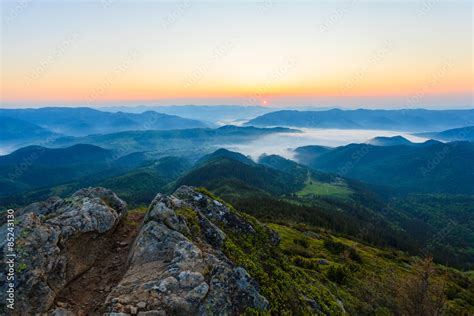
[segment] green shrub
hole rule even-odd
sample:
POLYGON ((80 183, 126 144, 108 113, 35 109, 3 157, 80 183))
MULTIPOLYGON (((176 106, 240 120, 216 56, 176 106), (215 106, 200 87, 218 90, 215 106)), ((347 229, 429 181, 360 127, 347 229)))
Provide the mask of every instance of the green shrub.
POLYGON ((339 284, 345 284, 347 281, 350 275, 350 271, 346 266, 342 265, 331 265, 327 272, 327 276, 330 280, 339 284))
POLYGON ((297 245, 299 245, 305 248, 308 248, 309 246, 309 242, 307 240, 303 239, 294 239, 293 242, 297 245))
POLYGON ((340 242, 334 241, 332 239, 328 239, 324 241, 324 247, 334 254, 341 254, 345 252, 347 252, 348 255, 350 259, 358 263, 362 263, 362 258, 355 248, 353 247, 348 246, 340 242))
POLYGON ((319 264, 317 259, 310 259, 299 256, 297 256, 292 259, 292 260, 295 265, 302 268, 307 269, 318 271, 319 271, 319 264))

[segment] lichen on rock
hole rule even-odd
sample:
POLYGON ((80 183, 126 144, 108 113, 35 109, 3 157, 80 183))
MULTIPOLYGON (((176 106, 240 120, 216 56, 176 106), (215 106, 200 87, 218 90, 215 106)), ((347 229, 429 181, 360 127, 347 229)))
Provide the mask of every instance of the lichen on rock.
MULTIPOLYGON (((255 223, 225 204, 191 187, 183 186, 171 195, 158 194, 152 202, 133 242, 127 243, 128 257, 115 283, 108 287, 107 298, 99 303, 102 311, 108 315, 235 315, 249 311, 265 311, 268 307, 268 300, 261 295, 258 284, 244 267, 237 265, 226 256, 225 249, 228 234, 256 235, 255 223)), ((70 315, 75 314, 62 301, 61 293, 94 269, 94 263, 100 261, 105 246, 109 247, 117 225, 127 213, 127 205, 111 191, 103 188, 89 188, 78 191, 69 198, 51 198, 46 201, 32 204, 19 211, 16 228, 19 269, 16 291, 16 314, 31 314, 70 315)), ((0 235, 4 237, 6 230, 5 224, 0 230, 0 235)))
POLYGON ((260 294, 256 281, 252 279, 244 268, 235 265, 225 256, 221 249, 226 236, 222 228, 242 231, 249 234, 255 231, 247 221, 223 204, 214 200, 190 187, 183 186, 170 196, 158 194, 151 204, 143 225, 129 255, 129 267, 122 280, 110 293, 106 302, 106 309, 112 313, 132 313, 136 310, 140 313, 153 313, 157 315, 231 315, 243 313, 248 308, 264 310, 269 302, 260 294))
MULTIPOLYGON (((15 288, 15 311, 20 311, 16 314, 31 314, 45 312, 51 308, 56 296, 69 282, 88 269, 100 254, 103 241, 107 238, 107 234, 113 231, 120 220, 127 212, 126 203, 117 197, 112 191, 102 188, 89 188, 80 190, 67 199, 53 198, 43 202, 31 204, 18 212, 15 225, 16 244, 15 249, 17 254, 16 261, 17 270, 15 288)), ((1 247, 5 252, 7 227, 3 225, 0 229, 1 247)), ((5 290, 0 293, 0 300, 5 301, 5 290)), ((1 278, 4 283, 6 271, 2 270, 1 278)), ((2 255, 2 261, 7 259, 2 255)))

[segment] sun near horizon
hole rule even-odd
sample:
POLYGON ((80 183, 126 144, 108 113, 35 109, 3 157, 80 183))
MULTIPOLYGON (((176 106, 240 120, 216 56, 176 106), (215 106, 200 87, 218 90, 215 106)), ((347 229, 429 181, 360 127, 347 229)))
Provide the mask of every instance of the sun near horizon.
POLYGON ((410 2, 365 2, 351 1, 300 3, 279 2, 207 3, 193 1, 175 2, 148 2, 132 3, 119 1, 85 2, 28 2, 4 1, 2 5, 1 107, 16 107, 58 105, 71 106, 202 104, 211 105, 229 104, 272 106, 331 106, 381 108, 461 108, 472 107, 473 80, 472 23, 472 3, 468 1, 410 2))

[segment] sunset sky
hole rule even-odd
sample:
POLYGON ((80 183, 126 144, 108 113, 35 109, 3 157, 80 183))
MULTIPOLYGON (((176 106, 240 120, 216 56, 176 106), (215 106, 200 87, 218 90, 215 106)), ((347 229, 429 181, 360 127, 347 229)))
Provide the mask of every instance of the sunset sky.
POLYGON ((68 106, 205 104, 230 104, 280 106, 319 106, 403 108, 407 107, 460 108, 472 107, 473 79, 473 54, 472 3, 468 1, 376 1, 294 2, 275 1, 209 2, 179 1, 174 2, 105 0, 101 1, 2 1, 1 60, 1 107, 60 105, 68 106))

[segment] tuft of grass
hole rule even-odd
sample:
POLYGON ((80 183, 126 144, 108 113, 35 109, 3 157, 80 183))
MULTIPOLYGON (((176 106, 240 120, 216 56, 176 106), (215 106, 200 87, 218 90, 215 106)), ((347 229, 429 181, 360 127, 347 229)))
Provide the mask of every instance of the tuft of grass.
POLYGON ((27 268, 27 264, 23 262, 19 263, 19 264, 16 270, 17 270, 18 273, 20 273, 26 270, 27 268))
POLYGON ((142 219, 147 212, 148 208, 144 206, 139 206, 141 207, 138 207, 128 211, 126 215, 123 219, 124 223, 129 226, 137 226, 141 224, 142 219))
POLYGON ((187 236, 193 239, 194 239, 201 234, 201 230, 198 213, 192 209, 187 207, 183 207, 185 208, 179 208, 175 210, 176 215, 184 219, 185 220, 190 231, 190 236, 187 236))

